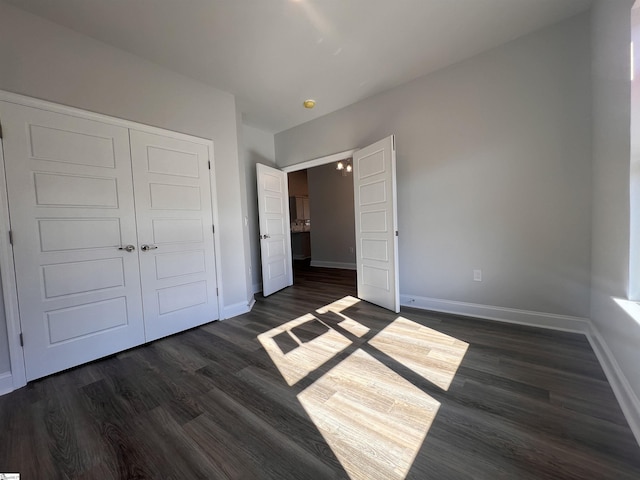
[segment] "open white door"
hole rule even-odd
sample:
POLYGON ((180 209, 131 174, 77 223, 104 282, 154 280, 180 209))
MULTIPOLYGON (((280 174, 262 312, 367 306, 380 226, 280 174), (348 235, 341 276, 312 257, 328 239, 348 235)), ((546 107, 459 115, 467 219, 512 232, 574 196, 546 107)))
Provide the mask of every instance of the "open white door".
POLYGON ((395 162, 395 143, 394 136, 390 136, 354 153, 353 160, 355 216, 356 220, 357 280, 358 298, 396 312, 400 310, 398 276, 397 213, 396 206, 397 200, 395 162))
POLYGON ((263 295, 266 296, 293 284, 289 211, 288 204, 288 196, 287 173, 261 164, 257 164, 257 186, 260 235, 263 290, 263 295))

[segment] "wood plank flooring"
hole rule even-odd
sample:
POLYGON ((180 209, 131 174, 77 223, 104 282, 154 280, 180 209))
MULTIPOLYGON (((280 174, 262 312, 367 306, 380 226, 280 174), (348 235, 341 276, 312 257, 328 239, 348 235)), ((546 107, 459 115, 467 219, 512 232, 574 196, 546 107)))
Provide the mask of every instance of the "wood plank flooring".
POLYGON ((0 399, 0 472, 20 472, 23 479, 331 479, 335 478, 390 479, 640 479, 640 451, 591 348, 583 336, 408 309, 398 315, 349 297, 355 295, 355 272, 298 267, 295 285, 265 299, 258 295, 253 312, 227 321, 216 322, 34 382, 0 399))

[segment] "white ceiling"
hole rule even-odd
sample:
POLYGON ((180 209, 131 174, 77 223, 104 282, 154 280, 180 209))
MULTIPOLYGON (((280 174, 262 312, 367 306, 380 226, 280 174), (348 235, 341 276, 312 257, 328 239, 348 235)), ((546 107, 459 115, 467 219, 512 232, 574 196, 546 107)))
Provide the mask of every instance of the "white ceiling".
POLYGON ((245 123, 275 133, 297 125, 446 66, 588 9, 592 0, 54 0, 6 0, 16 6, 178 72, 236 95, 245 123), (302 100, 313 97, 318 103, 314 110, 303 109, 302 100))

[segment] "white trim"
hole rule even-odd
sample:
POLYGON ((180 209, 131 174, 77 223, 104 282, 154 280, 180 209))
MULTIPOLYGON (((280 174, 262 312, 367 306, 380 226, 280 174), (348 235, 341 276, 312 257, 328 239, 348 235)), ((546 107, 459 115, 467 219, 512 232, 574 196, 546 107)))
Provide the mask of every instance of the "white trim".
POLYGON ((222 277, 221 249, 220 238, 220 227, 217 196, 217 178, 215 174, 214 144, 211 142, 207 144, 209 154, 210 168, 209 173, 211 194, 212 212, 214 251, 216 278, 216 286, 218 290, 218 295, 217 299, 218 305, 218 318, 222 318, 222 306, 224 303, 224 293, 222 277))
POLYGON ((410 295, 400 294, 401 306, 410 307, 485 319, 563 331, 587 334, 591 323, 587 318, 508 308, 446 300, 410 295))
POLYGON ((220 319, 224 320, 228 319, 250 312, 255 302, 254 298, 249 304, 245 301, 240 302, 230 305, 224 307, 221 313, 220 319))
POLYGON ((0 101, 3 101, 20 105, 64 114, 81 118, 137 130, 153 134, 166 136, 169 132, 172 138, 188 141, 195 143, 212 143, 212 140, 205 138, 152 126, 131 121, 82 109, 22 95, 6 91, 0 90, 0 101), (199 140, 199 142, 194 142, 194 140, 199 140))
MULTIPOLYGON (((256 294, 262 292, 262 282, 257 282, 252 285, 253 290, 253 294, 256 294)), ((255 299, 254 300, 255 302, 255 299)))
POLYGON ((358 149, 352 149, 336 153, 291 165, 281 168, 282 172, 288 173, 311 168, 346 159, 351 158, 358 149))
POLYGON ((14 391, 17 387, 14 386, 14 381, 12 377, 12 372, 8 372, 0 374, 0 396, 14 391))
POLYGON ((8 201, 2 140, 0 139, 0 267, 0 279, 2 286, 11 368, 11 373, 14 390, 26 385, 26 374, 23 351, 19 337, 21 331, 14 260, 12 247, 9 242, 10 223, 8 201))
POLYGON ((640 401, 634 391, 604 339, 593 323, 591 323, 590 328, 586 335, 612 388, 625 417, 639 445, 640 445, 640 401))
POLYGON ((333 262, 327 261, 311 260, 310 266, 314 267, 329 268, 337 269, 356 270, 357 268, 356 263, 333 262))

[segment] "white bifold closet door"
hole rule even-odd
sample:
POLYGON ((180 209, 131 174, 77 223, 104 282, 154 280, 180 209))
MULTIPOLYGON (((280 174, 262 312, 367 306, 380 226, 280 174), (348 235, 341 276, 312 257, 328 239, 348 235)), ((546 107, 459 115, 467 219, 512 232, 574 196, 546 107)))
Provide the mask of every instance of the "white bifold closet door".
POLYGON ((0 101, 6 175, 21 326, 23 335, 26 377, 31 380, 129 348, 218 318, 207 146, 139 132, 108 123, 0 101))
POLYGON ((28 381, 143 343, 144 335, 139 269, 137 252, 118 249, 127 245, 137 248, 137 242, 128 129, 98 122, 3 102, 0 108, 2 116, 3 140, 20 317, 23 335, 26 373, 28 381))
POLYGON ((208 146, 131 129, 131 146, 138 235, 141 278, 146 336, 147 341, 152 340, 218 319, 211 197, 208 163, 208 146))

